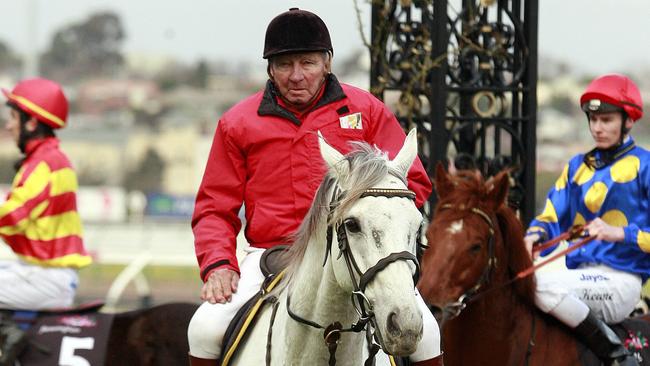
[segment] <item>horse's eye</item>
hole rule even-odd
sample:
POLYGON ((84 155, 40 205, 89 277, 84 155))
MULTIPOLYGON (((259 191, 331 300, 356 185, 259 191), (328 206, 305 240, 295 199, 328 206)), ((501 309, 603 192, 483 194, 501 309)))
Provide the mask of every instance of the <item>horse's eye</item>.
POLYGON ((361 230, 358 220, 354 218, 349 218, 344 221, 344 223, 346 228, 348 232, 353 233, 359 233, 361 230))
POLYGON ((482 248, 481 244, 475 244, 471 246, 469 251, 470 251, 471 254, 475 255, 480 253, 482 249, 482 248))

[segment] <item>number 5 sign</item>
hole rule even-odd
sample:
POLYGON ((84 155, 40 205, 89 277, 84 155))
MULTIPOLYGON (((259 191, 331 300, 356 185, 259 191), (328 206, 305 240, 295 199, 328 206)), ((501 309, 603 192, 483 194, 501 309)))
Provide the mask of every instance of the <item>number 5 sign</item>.
POLYGON ((94 338, 90 337, 79 338, 77 337, 64 336, 62 339, 60 350, 58 365, 61 366, 92 366, 84 357, 74 354, 77 349, 92 350, 94 346, 94 338))
POLYGON ((103 366, 105 362, 107 344, 113 318, 113 314, 105 314, 93 312, 78 314, 50 314, 39 317, 36 322, 28 331, 28 337, 31 343, 20 357, 21 364, 27 366, 103 366))

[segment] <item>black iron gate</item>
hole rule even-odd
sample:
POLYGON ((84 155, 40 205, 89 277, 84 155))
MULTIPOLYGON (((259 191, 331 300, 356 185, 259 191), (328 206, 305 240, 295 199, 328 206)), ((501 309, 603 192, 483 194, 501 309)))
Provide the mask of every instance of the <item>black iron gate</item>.
MULTIPOLYGON (((420 155, 430 175, 434 173, 435 164, 462 153, 472 155, 485 175, 506 166, 514 167, 511 203, 519 207, 524 223, 529 222, 534 213, 536 142, 537 24, 538 0, 372 0, 371 63, 371 92, 395 107, 394 111, 405 129, 417 127, 420 138, 420 155)), ((429 204, 434 205, 437 198, 433 194, 429 204)))

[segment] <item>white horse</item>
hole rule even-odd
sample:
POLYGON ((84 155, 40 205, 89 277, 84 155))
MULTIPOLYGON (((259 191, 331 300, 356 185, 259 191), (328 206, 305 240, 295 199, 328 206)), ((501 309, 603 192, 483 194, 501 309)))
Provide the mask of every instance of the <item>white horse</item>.
POLYGON ((245 365, 325 365, 335 360, 336 365, 362 365, 368 354, 365 331, 357 332, 346 330, 354 324, 369 327, 385 352, 397 356, 405 356, 415 351, 422 336, 422 315, 416 302, 413 278, 417 265, 414 255, 417 235, 422 218, 414 203, 414 193, 406 188, 406 175, 418 151, 414 130, 409 133, 402 149, 391 162, 384 153, 363 143, 358 143, 356 151, 344 156, 329 145, 319 136, 321 154, 330 169, 316 194, 313 204, 302 225, 288 254, 290 261, 282 283, 269 295, 278 297, 275 308, 267 306, 260 315, 254 328, 230 364, 245 365), (324 338, 328 339, 335 351, 331 352, 324 338), (329 327, 326 338, 323 328, 329 327))

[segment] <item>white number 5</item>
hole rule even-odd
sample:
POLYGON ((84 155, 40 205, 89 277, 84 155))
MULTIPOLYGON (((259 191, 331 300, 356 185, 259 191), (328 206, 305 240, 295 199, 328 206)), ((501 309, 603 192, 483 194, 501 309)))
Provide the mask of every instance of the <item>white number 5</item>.
POLYGON ((94 338, 90 337, 79 338, 75 337, 64 336, 61 344, 59 361, 58 366, 91 366, 87 360, 80 356, 74 354, 75 350, 80 349, 85 349, 89 350, 94 348, 94 338))

